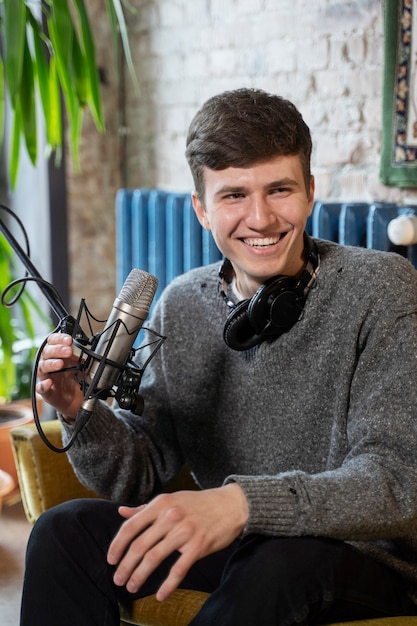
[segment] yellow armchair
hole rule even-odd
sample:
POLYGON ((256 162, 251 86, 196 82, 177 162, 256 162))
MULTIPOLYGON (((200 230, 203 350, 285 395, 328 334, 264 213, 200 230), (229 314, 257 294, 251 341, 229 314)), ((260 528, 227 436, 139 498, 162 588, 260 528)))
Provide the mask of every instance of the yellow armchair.
MULTIPOLYGON (((28 520, 32 523, 47 509, 65 501, 80 497, 98 497, 94 493, 82 485, 77 478, 65 454, 56 454, 47 447, 39 435, 34 424, 14 428, 11 432, 11 436, 24 510, 28 520)), ((199 610, 209 595, 205 593, 178 589, 164 602, 158 602, 153 595, 120 606, 121 626, 133 625, 140 626, 187 626, 199 610)), ((345 622, 342 626, 417 626, 417 617, 397 617, 353 622, 345 622)), ((58 419, 42 423, 46 436, 57 447, 61 446, 61 426, 58 419)), ((174 486, 176 488, 193 488, 191 476, 186 474, 180 477, 174 486)))

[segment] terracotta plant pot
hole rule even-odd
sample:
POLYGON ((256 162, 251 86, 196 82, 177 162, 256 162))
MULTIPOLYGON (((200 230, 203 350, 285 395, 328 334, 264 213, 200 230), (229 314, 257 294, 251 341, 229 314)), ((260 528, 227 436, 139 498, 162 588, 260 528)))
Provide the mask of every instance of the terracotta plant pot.
POLYGON ((12 500, 19 494, 17 473, 13 453, 10 435, 10 430, 15 427, 24 425, 33 422, 33 414, 30 406, 22 402, 15 402, 10 404, 0 405, 0 470, 2 470, 11 476, 15 485, 14 491, 6 497, 4 501, 12 500))

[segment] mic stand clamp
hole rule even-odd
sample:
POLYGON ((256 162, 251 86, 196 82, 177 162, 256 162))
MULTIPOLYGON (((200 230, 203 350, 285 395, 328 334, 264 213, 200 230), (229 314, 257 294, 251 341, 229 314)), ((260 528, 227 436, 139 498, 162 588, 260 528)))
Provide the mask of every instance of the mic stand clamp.
POLYGON ((137 415, 142 415, 144 410, 144 401, 142 396, 138 392, 143 372, 142 370, 129 368, 124 370, 121 381, 116 392, 115 397, 119 405, 123 409, 130 410, 137 415))

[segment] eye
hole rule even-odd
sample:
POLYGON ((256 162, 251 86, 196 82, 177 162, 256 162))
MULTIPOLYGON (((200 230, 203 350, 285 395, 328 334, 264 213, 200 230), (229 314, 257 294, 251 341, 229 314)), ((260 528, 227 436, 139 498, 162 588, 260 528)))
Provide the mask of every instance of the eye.
POLYGON ((231 192, 233 193, 229 193, 224 196, 224 199, 229 200, 236 200, 245 197, 245 194, 241 192, 231 192))
POLYGON ((273 194, 284 195, 288 194, 293 190, 289 187, 283 187, 279 186, 281 187, 275 187, 271 189, 270 193, 273 194))

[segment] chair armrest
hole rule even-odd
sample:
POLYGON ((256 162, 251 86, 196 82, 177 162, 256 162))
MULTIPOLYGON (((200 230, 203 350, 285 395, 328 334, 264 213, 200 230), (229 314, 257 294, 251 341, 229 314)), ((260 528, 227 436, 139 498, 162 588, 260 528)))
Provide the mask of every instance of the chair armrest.
MULTIPOLYGON (((65 453, 57 453, 49 449, 40 436, 34 423, 13 428, 10 433, 23 505, 27 519, 32 523, 47 509, 68 500, 81 497, 98 497, 95 493, 83 486, 77 478, 65 453)), ((61 423, 57 420, 41 422, 42 428, 49 441, 57 447, 62 447, 61 434, 62 430, 61 423)))

